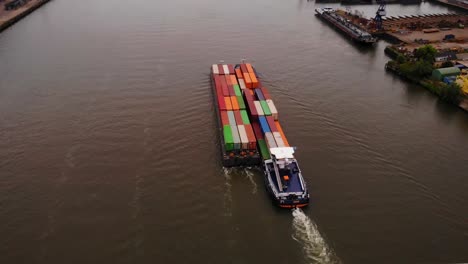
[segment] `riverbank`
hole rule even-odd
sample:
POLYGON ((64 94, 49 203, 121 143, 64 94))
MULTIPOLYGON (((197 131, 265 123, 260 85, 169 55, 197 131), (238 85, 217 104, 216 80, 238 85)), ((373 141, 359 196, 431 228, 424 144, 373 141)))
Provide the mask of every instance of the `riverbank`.
POLYGON ((40 7, 46 3, 50 1, 51 0, 32 0, 17 9, 11 10, 6 10, 2 5, 0 8, 0 32, 1 32, 17 22, 40 7))
MULTIPOLYGON (((430 45, 426 45, 417 50, 410 52, 408 50, 399 48, 395 46, 390 46, 385 49, 385 54, 386 54, 393 59, 385 65, 385 69, 408 81, 418 84, 437 96, 445 102, 455 105, 468 112, 468 96, 462 92, 461 85, 464 85, 461 78, 459 82, 457 78, 451 81, 445 78, 441 79, 435 78, 434 70, 439 69, 447 69, 449 63, 451 66, 456 65, 457 61, 446 60, 443 64, 437 63, 433 63, 437 55, 444 51, 438 50, 430 45)), ((466 77, 466 71, 464 73, 466 77)))

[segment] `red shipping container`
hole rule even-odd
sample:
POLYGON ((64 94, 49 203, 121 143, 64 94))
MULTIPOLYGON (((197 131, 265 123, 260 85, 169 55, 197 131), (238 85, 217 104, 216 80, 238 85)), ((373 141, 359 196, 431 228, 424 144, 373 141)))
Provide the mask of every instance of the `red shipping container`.
POLYGON ((253 102, 255 100, 252 94, 248 92, 247 92, 245 93, 244 93, 246 101, 248 102, 251 101, 253 102))
POLYGON ((226 103, 223 95, 222 94, 218 94, 217 97, 219 110, 227 110, 226 103))
POLYGON ((267 120, 271 132, 278 132, 278 130, 276 126, 275 121, 273 117, 274 116, 265 116, 267 120))
POLYGON ((223 65, 222 64, 218 64, 219 74, 221 75, 225 74, 224 73, 223 65))
POLYGON ((252 122, 251 123, 251 124, 255 134, 257 140, 262 139, 264 139, 264 137, 261 130, 259 123, 256 121, 252 122))
POLYGON ((266 100, 271 100, 271 97, 268 90, 264 87, 262 87, 261 90, 266 100))
POLYGON ((235 91, 232 85, 229 85, 228 88, 229 92, 229 96, 236 96, 235 91))
POLYGON ((244 126, 245 128, 249 143, 248 148, 252 150, 256 149, 256 140, 255 135, 252 128, 251 124, 245 124, 244 126))
POLYGON ((229 92, 228 87, 226 82, 226 78, 225 80, 224 76, 220 76, 220 80, 222 87, 222 89, 223 93, 221 93, 225 96, 229 96, 229 92))
POLYGON ((238 79, 243 79, 243 75, 241 69, 237 68, 235 70, 236 75, 238 79))
POLYGON ((235 118, 237 126, 238 125, 243 125, 244 123, 242 119, 242 117, 239 110, 235 110, 234 113, 235 118))
POLYGON ((254 118, 258 118, 258 113, 254 104, 254 101, 247 101, 248 107, 250 111, 251 116, 254 118))
POLYGON ((231 79, 230 75, 226 75, 222 77, 226 78, 225 79, 228 86, 231 85, 232 85, 231 80, 231 79))
POLYGON ((228 64, 229 73, 232 74, 234 74, 235 70, 234 72, 234 68, 232 64, 228 64))
POLYGON ((226 125, 230 125, 228 116, 227 111, 220 111, 222 124, 223 126, 226 125))
POLYGON ((241 66, 240 64, 241 70, 243 74, 248 73, 248 70, 245 64, 241 64, 241 66))

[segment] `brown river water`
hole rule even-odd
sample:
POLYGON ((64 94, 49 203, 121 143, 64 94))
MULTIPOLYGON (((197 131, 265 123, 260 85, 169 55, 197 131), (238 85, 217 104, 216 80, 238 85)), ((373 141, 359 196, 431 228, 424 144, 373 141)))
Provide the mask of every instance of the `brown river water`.
MULTIPOLYGON (((422 88, 406 83, 384 71, 386 42, 381 41, 373 48, 361 48, 314 16, 314 8, 327 5, 301 0, 173 1, 125 0, 54 0, 0 35, 0 263, 358 263, 441 263, 468 262, 468 114, 442 102, 422 88), (311 205, 302 211, 279 210, 272 205, 265 190, 259 169, 223 169, 220 162, 220 148, 209 76, 210 65, 219 62, 237 63, 246 58, 255 65, 262 81, 273 95, 288 141, 297 147, 297 156, 311 194, 311 205)), ((419 5, 387 5, 388 15, 419 14, 453 11, 438 5, 423 3, 419 5)), ((376 5, 353 5, 368 16, 375 14, 376 5)))

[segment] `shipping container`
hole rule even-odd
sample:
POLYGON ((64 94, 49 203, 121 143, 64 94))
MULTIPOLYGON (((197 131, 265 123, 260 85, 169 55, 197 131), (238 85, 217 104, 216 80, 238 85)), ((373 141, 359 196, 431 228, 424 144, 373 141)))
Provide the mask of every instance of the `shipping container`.
POLYGON ((255 135, 258 141, 259 138, 260 139, 264 139, 263 135, 259 122, 255 121, 251 122, 252 127, 254 131, 255 135))
POLYGON ((249 110, 252 117, 253 119, 258 118, 258 114, 256 110, 256 105, 255 107, 254 101, 247 101, 247 105, 249 110))
POLYGON ((249 73, 244 73, 244 80, 246 87, 250 89, 253 88, 252 82, 250 78, 249 73))
POLYGON ((264 135, 266 133, 268 132, 271 132, 269 125, 266 118, 263 116, 259 116, 259 120, 260 126, 264 135))
POLYGON ((238 79, 239 85, 242 90, 247 89, 244 79, 238 79))
POLYGON ((237 98, 238 103, 240 111, 241 110, 245 110, 246 108, 246 106, 242 96, 236 96, 237 98))
POLYGON ((260 101, 260 104, 263 110, 265 116, 266 115, 271 115, 271 112, 266 102, 267 101, 260 101))
POLYGON ((219 74, 219 72, 218 65, 214 64, 212 66, 212 70, 213 74, 219 74))
MULTIPOLYGON (((267 144, 268 149, 275 148, 277 147, 277 145, 273 135, 271 132, 267 132, 263 135, 265 136, 265 140, 267 144)), ((234 145, 235 143, 235 138, 234 140, 234 145)))
POLYGON ((264 87, 261 88, 264 98, 267 100, 271 100, 272 99, 270 94, 268 90, 264 87))
POLYGON ((278 120, 278 112, 275 105, 274 104, 272 100, 268 99, 267 98, 266 102, 270 111, 272 116, 273 116, 274 120, 278 120))
POLYGON ((280 133, 278 132, 274 132, 272 133, 276 143, 277 147, 286 147, 284 142, 283 141, 280 133))
POLYGON ((234 144, 234 150, 240 150, 241 146, 240 136, 237 127, 237 125, 230 125, 232 133, 232 136, 234 144))
POLYGON ((223 68, 224 74, 227 75, 229 74, 229 69, 227 65, 225 64, 224 63, 223 68))
POLYGON ((250 73, 249 75, 250 77, 251 83, 252 81, 252 87, 250 88, 256 88, 260 87, 258 85, 258 81, 254 73, 250 73))
POLYGON ((251 125, 252 124, 244 124, 244 125, 247 135, 249 143, 248 149, 251 150, 255 150, 257 147, 257 143, 253 129, 251 125))
POLYGON ((264 139, 258 139, 257 141, 259 149, 263 159, 266 160, 271 158, 271 156, 266 143, 264 139))
POLYGON ((262 92, 261 89, 254 89, 256 96, 258 100, 265 100, 265 97, 264 97, 262 92))
POLYGON ((233 110, 232 107, 232 105, 230 97, 224 97, 226 108, 226 110, 233 110))
POLYGON ((231 79, 231 84, 234 85, 238 85, 238 83, 237 79, 235 75, 229 75, 231 79))
POLYGON ((236 84, 237 85, 233 85, 233 89, 236 96, 242 96, 242 93, 238 85, 236 84))
POLYGON ((229 85, 228 88, 229 92, 229 96, 236 96, 236 93, 233 86, 231 85, 229 85))
POLYGON ((230 74, 234 74, 235 72, 234 73, 234 68, 232 64, 228 64, 229 75, 230 74))
POLYGON ((248 148, 249 141, 247 135, 244 125, 238 125, 239 137, 240 135, 241 149, 243 150, 247 150, 248 148))
POLYGON ((232 85, 231 81, 231 77, 230 76, 232 75, 226 75, 222 76, 224 77, 226 82, 228 86, 228 87, 232 85))
POLYGON ((219 95, 217 95, 218 105, 219 110, 227 110, 226 104, 224 98, 225 97, 221 94, 219 95))
POLYGON ((229 91, 227 83, 224 77, 225 76, 220 76, 219 78, 222 88, 224 97, 225 96, 229 96, 229 91))
POLYGON ((241 114, 239 110, 235 110, 237 111, 234 111, 235 121, 237 125, 242 125, 244 124, 242 118, 241 114))
POLYGON ((223 66, 222 64, 218 64, 218 70, 220 75, 224 75, 224 71, 223 66))
POLYGON ((223 126, 226 125, 230 125, 230 123, 227 111, 222 111, 220 112, 221 116, 221 121, 223 126))
POLYGON ((234 113, 234 111, 227 111, 227 113, 229 124, 229 125, 233 126, 231 125, 237 125, 234 113))
POLYGON ((281 135, 283 141, 286 147, 289 147, 290 146, 288 141, 279 122, 280 121, 275 121, 275 124, 278 130, 278 131, 281 135))
POLYGON ((254 101, 256 111, 258 115, 259 116, 263 116, 265 115, 263 111, 263 109, 261 105, 260 101, 254 101))
POLYGON ((244 75, 246 73, 248 73, 248 70, 245 64, 241 64, 240 67, 243 74, 244 75))
POLYGON ((223 133, 224 143, 226 151, 230 151, 234 150, 234 142, 232 133, 230 125, 224 125, 223 128, 223 133))
POLYGON ((273 132, 278 132, 278 130, 275 123, 274 118, 271 116, 265 116, 266 119, 270 128, 270 131, 273 132))
POLYGON ((240 110, 240 112, 242 119, 242 123, 245 124, 250 124, 250 122, 247 111, 245 110, 240 110))
POLYGON ((255 71, 253 69, 252 65, 249 63, 247 63, 245 64, 248 72, 251 73, 255 73, 255 71))
POLYGON ((239 79, 243 79, 243 75, 241 70, 238 68, 235 69, 236 77, 239 79))
POLYGON ((237 97, 235 96, 231 96, 230 99, 231 99, 232 107, 233 110, 240 110, 239 107, 239 105, 237 101, 237 97))

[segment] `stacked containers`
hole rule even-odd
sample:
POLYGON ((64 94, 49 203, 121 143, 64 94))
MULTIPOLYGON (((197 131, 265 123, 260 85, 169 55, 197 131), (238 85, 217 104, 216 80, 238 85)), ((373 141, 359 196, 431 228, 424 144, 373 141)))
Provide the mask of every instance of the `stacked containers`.
POLYGON ((236 78, 241 74, 240 69, 234 69, 234 66, 230 64, 214 64, 212 67, 212 71, 215 91, 219 114, 223 129, 224 147, 226 151, 237 153, 257 149, 257 142, 251 123, 249 116, 246 110, 246 104, 242 95, 243 94, 242 90, 246 89, 244 80, 236 78))

